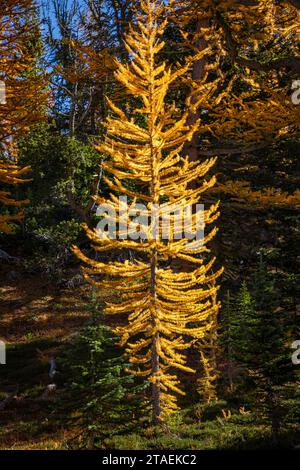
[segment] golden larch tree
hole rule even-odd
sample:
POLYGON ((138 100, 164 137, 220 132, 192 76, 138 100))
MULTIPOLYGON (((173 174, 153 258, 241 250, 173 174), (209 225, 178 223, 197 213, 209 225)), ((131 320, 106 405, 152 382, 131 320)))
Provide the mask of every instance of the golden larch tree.
MULTIPOLYGON (((163 2, 142 0, 135 27, 131 26, 126 38, 125 45, 131 59, 128 64, 117 63, 116 78, 133 97, 124 110, 109 101, 112 114, 107 121, 107 135, 104 143, 98 145, 98 150, 109 157, 103 164, 104 171, 112 176, 104 178, 112 191, 109 201, 100 197, 95 198, 98 205, 107 204, 115 212, 119 228, 118 235, 113 239, 103 231, 86 228, 86 232, 97 252, 120 250, 130 250, 135 254, 125 261, 104 262, 90 259, 75 246, 74 251, 85 264, 84 273, 89 282, 103 290, 109 290, 113 293, 106 302, 105 310, 106 314, 126 317, 114 329, 127 353, 136 375, 143 376, 151 383, 153 420, 156 425, 168 414, 178 408, 176 396, 183 393, 176 370, 194 372, 186 363, 186 352, 192 343, 204 337, 212 326, 211 317, 217 313, 219 305, 213 301, 217 290, 214 281, 220 273, 211 271, 214 260, 210 258, 207 244, 217 232, 215 227, 200 240, 190 238, 186 233, 195 233, 198 225, 197 211, 192 211, 183 236, 176 224, 174 208, 196 207, 203 192, 215 185, 215 177, 204 178, 215 162, 214 158, 199 162, 191 162, 181 155, 184 144, 191 139, 199 124, 187 125, 187 112, 182 113, 166 98, 171 84, 187 71, 188 65, 171 70, 158 57, 165 44, 161 39, 166 23, 164 16, 165 7, 163 2), (138 240, 124 237, 125 201, 119 199, 116 194, 126 197, 130 201, 127 214, 134 210, 137 202, 144 204, 139 214, 151 213, 151 224, 136 224, 130 219, 128 233, 139 229, 144 235, 138 240), (162 236, 169 222, 171 229, 167 240, 162 236), (189 266, 183 272, 178 269, 178 260, 189 266)), ((218 216, 218 203, 204 210, 202 224, 208 225, 214 222, 218 216)), ((107 222, 113 222, 113 214, 108 210, 107 222)))
MULTIPOLYGON (((235 155, 236 168, 241 167, 239 155, 246 155, 256 150, 259 146, 274 147, 286 138, 299 138, 299 106, 292 101, 292 82, 298 79, 300 67, 299 47, 300 13, 300 3, 288 0, 278 2, 274 0, 200 0, 173 0, 171 4, 172 17, 184 31, 185 44, 195 56, 201 50, 206 50, 205 57, 194 61, 193 72, 189 82, 191 90, 191 105, 189 120, 194 121, 204 110, 209 117, 205 126, 201 126, 193 139, 193 144, 188 150, 191 159, 212 154, 219 156, 221 161, 226 161, 226 156, 235 155), (203 93, 204 89, 210 93, 203 93)), ((248 181, 235 180, 227 177, 227 181, 221 181, 209 192, 226 193, 241 202, 261 207, 278 206, 299 208, 300 200, 300 191, 296 190, 290 194, 272 187, 254 191, 248 181)))
MULTIPOLYGON (((17 139, 29 130, 31 125, 40 120, 43 112, 42 108, 47 99, 47 94, 43 91, 45 84, 44 77, 36 71, 36 60, 31 44, 33 40, 37 40, 38 28, 30 20, 36 13, 36 4, 31 0, 8 0, 0 4, 0 70, 1 90, 0 113, 0 203, 2 207, 11 206, 20 207, 29 201, 16 201, 10 192, 9 185, 15 185, 29 180, 24 180, 23 175, 28 172, 29 168, 19 168, 18 161, 17 139)), ((4 213, 0 216, 0 232, 12 232, 11 222, 20 220, 22 213, 11 215, 4 213)))

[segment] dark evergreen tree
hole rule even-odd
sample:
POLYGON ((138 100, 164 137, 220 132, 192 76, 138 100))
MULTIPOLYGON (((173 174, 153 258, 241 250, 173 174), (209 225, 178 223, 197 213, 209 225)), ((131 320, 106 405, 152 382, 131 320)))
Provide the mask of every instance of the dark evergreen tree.
MULTIPOLYGON (((99 446, 106 437, 125 432, 130 432, 140 421, 141 416, 145 415, 147 407, 144 394, 146 386, 143 382, 137 383, 136 377, 130 374, 130 366, 126 361, 123 350, 117 344, 118 338, 112 332, 110 328, 99 321, 99 314, 95 314, 90 324, 84 328, 74 340, 68 355, 67 362, 71 367, 72 389, 75 393, 74 399, 80 412, 80 423, 82 428, 86 430, 84 438, 85 444, 90 448, 99 446)), ((91 307, 93 311, 98 310, 97 298, 93 297, 91 307)))
POLYGON ((277 310, 279 302, 278 295, 275 289, 275 285, 274 281, 270 276, 263 262, 261 260, 254 282, 253 296, 256 308, 256 316, 253 320, 253 328, 249 333, 249 337, 251 344, 246 359, 248 366, 253 372, 254 381, 267 413, 271 420, 273 440, 277 442, 283 416, 286 412, 283 406, 283 401, 286 397, 287 387, 289 383, 293 378, 293 370, 290 351, 286 343, 287 337, 287 332, 285 328, 285 319, 282 312, 277 310))
POLYGON ((261 411, 270 421, 274 443, 278 443, 278 436, 281 428, 283 417, 288 411, 290 393, 293 376, 293 370, 290 351, 287 342, 287 332, 285 328, 285 320, 282 311, 277 309, 279 301, 275 287, 274 281, 261 260, 259 268, 255 275, 252 287, 252 296, 244 283, 236 299, 236 304, 231 312, 233 318, 230 323, 229 334, 232 358, 242 367, 242 376, 244 380, 244 385, 248 390, 250 395, 254 400, 256 410, 261 411))
POLYGON ((241 369, 244 363, 244 359, 249 347, 248 342, 248 334, 251 329, 252 319, 255 311, 252 297, 244 281, 240 290, 235 298, 230 295, 230 291, 227 291, 227 295, 225 300, 222 318, 222 330, 221 341, 225 357, 225 368, 228 379, 230 392, 233 392, 241 375, 241 369))

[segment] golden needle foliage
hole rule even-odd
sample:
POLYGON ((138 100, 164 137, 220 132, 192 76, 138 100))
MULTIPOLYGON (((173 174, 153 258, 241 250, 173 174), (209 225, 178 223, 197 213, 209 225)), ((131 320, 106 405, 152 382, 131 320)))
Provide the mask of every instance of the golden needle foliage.
MULTIPOLYGON (((207 334, 197 342, 197 348, 200 355, 201 369, 200 378, 198 378, 198 392, 206 403, 209 403, 217 400, 217 393, 216 388, 218 376, 217 365, 217 356, 219 351, 218 344, 218 319, 216 314, 212 313, 209 318, 210 328, 207 334)), ((217 308, 217 299, 216 293, 212 295, 212 305, 217 308)), ((211 288, 215 287, 215 280, 213 280, 211 288)))
MULTIPOLYGON (((0 160, 0 181, 1 185, 14 185, 25 182, 30 180, 22 178, 23 174, 28 172, 30 168, 26 167, 21 169, 16 165, 12 163, 6 162, 2 163, 0 160)), ((10 225, 12 222, 19 221, 23 214, 21 213, 14 215, 0 215, 0 232, 6 233, 10 233, 12 230, 10 225)), ((4 206, 12 206, 19 207, 29 202, 28 200, 16 201, 11 195, 9 191, 0 189, 0 204, 4 206)))
MULTIPOLYGON (((17 163, 18 152, 15 139, 29 130, 30 126, 41 118, 41 105, 48 97, 41 91, 44 84, 44 79, 33 72, 35 58, 28 54, 29 38, 38 33, 29 22, 30 15, 34 14, 35 3, 31 0, 8 0, 0 3, 0 80, 5 84, 5 90, 2 84, 2 90, 5 94, 5 99, 0 104, 0 204, 4 206, 21 206, 29 201, 15 201, 8 189, 9 185, 15 185, 28 180, 22 178, 23 174, 28 172, 29 168, 19 169, 17 163)), ((0 215, 0 232, 12 232, 10 222, 20 220, 22 213, 16 215, 0 215)))
MULTIPOLYGON (((145 376, 152 384, 153 421, 157 422, 167 414, 177 409, 176 394, 183 394, 175 370, 192 371, 186 364, 186 351, 194 341, 205 337, 211 326, 211 319, 220 306, 212 301, 218 288, 212 284, 221 272, 213 273, 211 269, 214 261, 208 259, 208 249, 206 245, 214 236, 216 228, 206 234, 203 243, 178 237, 179 233, 173 224, 172 237, 166 241, 161 235, 164 225, 161 221, 159 237, 153 233, 153 226, 143 227, 147 235, 144 240, 112 239, 86 227, 86 232, 97 252, 119 249, 130 249, 136 253, 133 260, 106 263, 89 259, 75 246, 74 251, 86 265, 84 269, 86 278, 94 285, 102 289, 111 289, 114 293, 106 304, 105 313, 117 316, 124 315, 127 320, 115 328, 115 332, 119 335, 137 375, 145 376), (185 272, 178 272, 171 260, 183 260, 191 267, 185 272)), ((142 0, 136 26, 130 28, 125 44, 131 60, 129 64, 117 64, 116 78, 134 98, 132 105, 128 104, 126 111, 109 102, 113 115, 107 119, 107 135, 104 143, 98 146, 98 150, 110 157, 104 164, 104 170, 112 176, 105 179, 113 192, 129 197, 132 208, 137 200, 146 204, 150 212, 156 214, 156 220, 161 220, 175 207, 194 206, 198 203, 202 193, 214 185, 215 177, 203 179, 215 162, 214 158, 199 162, 189 162, 187 157, 180 156, 184 143, 191 139, 199 124, 187 125, 187 112, 180 115, 174 104, 168 104, 166 98, 170 85, 187 71, 187 67, 172 70, 159 60, 159 53, 164 46, 161 36, 167 23, 162 20, 164 12, 163 2, 142 0)), ((218 216, 218 203, 204 210, 204 220, 206 225, 213 223, 218 216)), ((109 205, 116 210, 118 223, 124 222, 122 212, 118 210, 120 200, 112 193, 109 205)), ((196 229, 196 213, 192 213, 188 231, 196 229)), ((107 202, 98 196, 95 202, 102 204, 107 202)))
MULTIPOLYGON (((214 119, 208 126, 204 126, 198 131, 202 134, 209 132, 217 140, 226 138, 229 142, 246 144, 273 139, 280 139, 285 135, 299 134, 299 106, 295 106, 290 96, 292 76, 284 91, 280 71, 294 67, 292 58, 299 59, 298 49, 300 25, 300 10, 296 9, 289 1, 279 2, 272 0, 257 0, 249 3, 241 0, 218 0, 190 1, 174 0, 172 13, 176 21, 184 28, 192 21, 199 25, 191 34, 185 33, 186 42, 195 56, 198 52, 200 40, 204 38, 207 58, 201 78, 191 82, 194 109, 201 108, 213 113, 214 119), (278 54, 278 58, 271 58, 265 53, 270 47, 271 42, 273 47, 273 53, 278 54), (285 42, 290 48, 289 56, 283 55, 282 46, 285 42), (202 94, 207 87, 211 89, 216 98, 211 100, 211 95, 202 94), (232 68, 222 66, 225 60, 232 62, 232 68)), ((298 78, 298 73, 294 78, 298 78)))
MULTIPOLYGON (((196 75, 189 81, 192 97, 192 112, 198 114, 204 109, 213 118, 198 130, 200 147, 211 138, 215 143, 226 142, 228 148, 249 146, 263 142, 276 143, 285 138, 299 137, 300 127, 300 106, 293 103, 291 89, 293 81, 299 78, 299 64, 300 10, 291 1, 257 0, 249 2, 241 0, 173 0, 172 5, 172 14, 175 21, 186 31, 192 20, 195 27, 190 34, 184 33, 185 42, 195 57, 201 48, 206 48, 205 60, 194 67, 202 69, 200 77, 196 75), (283 71, 287 74, 288 80, 283 81, 283 71), (272 54, 267 54, 271 48, 272 54)), ((252 202, 263 207, 276 206, 300 206, 299 190, 291 194, 281 193, 272 188, 266 188, 262 191, 252 191, 250 186, 241 181, 228 181, 222 184, 218 183, 213 190, 230 194, 247 203, 252 202)))

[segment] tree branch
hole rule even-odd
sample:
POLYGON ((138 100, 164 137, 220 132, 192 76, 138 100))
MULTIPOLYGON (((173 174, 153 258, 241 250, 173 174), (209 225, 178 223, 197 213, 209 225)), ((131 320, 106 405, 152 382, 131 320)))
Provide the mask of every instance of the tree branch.
MULTIPOLYGON (((222 28, 224 32, 227 49, 231 57, 232 63, 235 63, 253 70, 260 71, 280 70, 286 68, 298 74, 300 73, 300 57, 297 56, 293 57, 289 57, 272 60, 266 63, 261 63, 255 60, 245 58, 239 56, 238 45, 234 38, 231 30, 224 18, 218 10, 215 15, 219 24, 222 28)), ((300 0, 294 0, 291 3, 299 4, 298 5, 300 9, 300 0)))
POLYGON ((270 145, 270 142, 265 142, 258 145, 249 146, 241 147, 215 148, 210 150, 198 148, 198 155, 209 157, 225 155, 233 155, 249 153, 266 148, 270 145))

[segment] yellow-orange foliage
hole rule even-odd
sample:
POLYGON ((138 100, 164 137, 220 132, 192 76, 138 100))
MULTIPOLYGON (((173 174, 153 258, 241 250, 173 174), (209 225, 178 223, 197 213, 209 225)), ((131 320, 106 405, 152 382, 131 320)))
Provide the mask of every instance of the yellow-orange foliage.
MULTIPOLYGON (((260 191, 259 190, 255 191, 251 189, 249 182, 237 180, 233 181, 229 180, 224 184, 219 183, 215 190, 215 192, 223 192, 231 196, 233 200, 240 202, 245 202, 259 208, 278 207, 289 207, 298 209, 300 206, 300 190, 297 190, 292 194, 271 188, 266 188, 260 191)), ((214 192, 213 188, 211 192, 214 192)))
MULTIPOLYGON (((114 329, 126 349, 135 374, 143 376, 152 384, 153 422, 157 423, 167 414, 177 409, 176 395, 183 393, 175 370, 192 371, 186 364, 186 351, 194 341, 205 337, 212 325, 211 319, 217 312, 219 305, 213 301, 217 288, 213 283, 220 273, 212 273, 213 259, 209 259, 207 244, 217 232, 215 228, 205 235, 204 244, 184 238, 176 239, 176 228, 168 241, 152 233, 153 226, 144 228, 146 235, 144 240, 112 239, 103 232, 100 237, 96 230, 85 229, 97 252, 119 249, 131 249, 135 254, 132 259, 122 262, 103 262, 90 259, 76 247, 75 252, 86 265, 83 270, 89 282, 103 289, 110 289, 112 294, 106 305, 105 312, 113 316, 124 315, 126 320, 114 329), (171 261, 184 260, 191 268, 185 272, 178 272, 171 261)), ((128 103, 126 111, 109 102, 112 114, 107 121, 107 135, 104 143, 98 146, 98 150, 109 157, 103 165, 107 174, 106 181, 112 191, 128 197, 131 209, 137 201, 145 203, 151 213, 155 212, 159 221, 175 207, 195 206, 203 192, 214 185, 215 177, 203 179, 215 162, 214 158, 199 162, 189 162, 187 158, 181 156, 183 146, 192 136, 199 124, 186 125, 188 112, 181 114, 174 104, 167 104, 166 98, 170 85, 187 71, 187 67, 172 70, 159 60, 159 53, 165 45, 160 38, 166 24, 162 19, 165 3, 158 1, 142 0, 136 26, 130 28, 124 44, 132 61, 125 65, 118 63, 116 78, 135 99, 135 105, 128 103)), ((110 202, 100 197, 94 198, 98 204, 108 203, 116 211, 118 223, 124 222, 124 217, 119 209, 119 199, 112 193, 110 202)), ((218 203, 204 210, 204 219, 206 226, 218 218, 218 203)), ((195 230, 197 214, 193 214, 188 230, 195 230)))
MULTIPOLYGON (((173 0, 173 16, 184 27, 192 21, 199 24, 198 32, 184 35, 193 52, 197 52, 197 44, 200 38, 204 38, 207 46, 207 60, 205 66, 205 72, 199 81, 191 82, 195 110, 200 107, 213 113, 214 119, 207 127, 203 126, 198 131, 202 134, 209 132, 218 140, 225 140, 243 144, 268 139, 279 139, 285 135, 300 132, 300 107, 294 105, 291 99, 291 81, 283 88, 280 76, 276 71, 285 68, 284 58, 272 61, 268 56, 264 57, 260 50, 267 49, 271 39, 274 43, 272 51, 282 55, 280 48, 283 39, 293 45, 292 53, 299 58, 297 47, 300 37, 300 10, 296 9, 288 1, 280 3, 273 0, 259 0, 248 2, 240 0, 205 1, 173 0), (230 69, 226 72, 222 71, 221 63, 226 57, 240 68, 233 73, 230 69), (213 99, 202 91, 210 87, 217 98, 213 99), (215 79, 208 75, 213 72, 215 79)), ((286 67, 290 67, 287 60, 286 67)))
MULTIPOLYGON (((175 19, 184 29, 191 21, 198 26, 190 35, 185 33, 186 42, 195 56, 199 51, 199 44, 205 44, 206 52, 206 62, 201 64, 203 69, 200 79, 196 78, 189 80, 192 97, 192 112, 199 114, 204 109, 211 117, 210 121, 199 129, 199 146, 205 148, 209 140, 229 147, 244 147, 261 142, 277 143, 284 138, 298 137, 300 129, 300 106, 295 104, 292 99, 292 81, 298 79, 300 64, 298 45, 300 37, 300 10, 291 1, 257 0, 251 2, 240 0, 172 0, 172 14, 175 19), (283 85, 282 74, 285 70, 289 78, 283 85), (233 65, 224 69, 225 60, 233 65), (283 44, 288 44, 288 52, 283 48, 283 44)), ((263 191, 252 191, 249 185, 230 181, 218 185, 214 189, 237 197, 237 191, 241 190, 238 196, 241 201, 245 195, 245 200, 254 202, 262 206, 273 205, 299 206, 299 192, 287 194, 268 187, 263 191)))
MULTIPOLYGON (((216 388, 218 376, 217 366, 218 342, 217 344, 218 334, 218 319, 216 314, 211 314, 209 319, 210 325, 210 329, 204 337, 198 340, 196 346, 200 354, 201 370, 200 378, 198 380, 198 391, 204 401, 208 403, 217 400, 217 392, 216 388)), ((216 292, 212 296, 212 305, 216 306, 216 311, 218 311, 216 292)), ((213 280, 211 287, 215 287, 215 280, 213 280)))
MULTIPOLYGON (((29 168, 20 169, 17 164, 18 156, 16 141, 18 137, 28 131, 31 125, 41 119, 41 111, 42 103, 47 99, 46 95, 41 91, 45 80, 33 72, 35 58, 28 53, 27 43, 29 34, 37 34, 36 31, 31 31, 32 25, 28 20, 30 16, 34 11, 35 5, 32 0, 8 0, 0 3, 0 79, 5 87, 5 99, 0 102, 0 200, 1 206, 21 206, 29 201, 16 201, 10 194, 8 185, 15 185, 28 180, 22 178, 23 174, 28 172, 29 168)), ((0 215, 0 232, 11 232, 10 222, 20 220, 22 213, 16 215, 0 215)))

